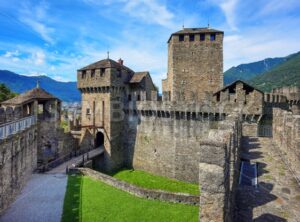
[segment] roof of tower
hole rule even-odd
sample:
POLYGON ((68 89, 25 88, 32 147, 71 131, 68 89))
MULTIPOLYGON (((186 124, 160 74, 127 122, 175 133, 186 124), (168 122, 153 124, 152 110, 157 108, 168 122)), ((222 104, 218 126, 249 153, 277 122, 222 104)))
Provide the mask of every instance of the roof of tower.
POLYGON ((113 60, 108 58, 108 59, 101 60, 84 67, 78 70, 78 71, 87 70, 103 68, 117 68, 126 69, 130 71, 132 71, 131 69, 113 60))
POLYGON ((213 29, 207 27, 205 28, 184 28, 181 30, 171 34, 171 35, 168 41, 169 42, 172 36, 176 35, 185 34, 192 34, 209 33, 221 33, 223 34, 224 32, 219 30, 213 29))
POLYGON ((55 99, 59 100, 58 98, 47 92, 43 89, 39 87, 36 87, 17 96, 13 98, 2 102, 1 104, 4 105, 17 105, 22 104, 29 101, 37 99, 55 99))
POLYGON ((149 75, 149 72, 147 71, 143 71, 145 72, 135 72, 133 76, 132 77, 129 82, 132 83, 140 83, 143 79, 145 76, 149 75))

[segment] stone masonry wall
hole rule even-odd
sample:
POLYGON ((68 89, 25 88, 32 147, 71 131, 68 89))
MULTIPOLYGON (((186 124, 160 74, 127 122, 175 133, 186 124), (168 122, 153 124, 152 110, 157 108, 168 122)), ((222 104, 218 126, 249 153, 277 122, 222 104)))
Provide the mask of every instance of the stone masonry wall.
POLYGON ((218 124, 218 121, 208 121, 208 119, 200 120, 165 118, 154 116, 146 116, 129 114, 126 118, 128 119, 127 124, 124 128, 124 147, 128 147, 127 156, 128 165, 134 168, 144 170, 155 174, 190 182, 198 183, 198 173, 200 157, 202 152, 200 144, 201 139, 207 136, 209 129, 218 124))
POLYGON ((277 108, 273 108, 273 140, 280 149, 285 159, 288 163, 296 175, 300 178, 300 120, 300 115, 294 115, 290 112, 277 108))
POLYGON ((200 197, 200 205, 199 220, 203 222, 215 221, 214 222, 232 221, 235 205, 235 198, 236 188, 238 184, 238 179, 240 160, 239 162, 240 142, 242 133, 240 120, 236 117, 232 116, 232 117, 220 124, 218 130, 211 130, 206 140, 201 141, 201 145, 200 145, 202 152, 200 156, 199 173, 200 197))
POLYGON ((194 41, 189 41, 189 34, 184 34, 184 41, 179 41, 179 35, 173 35, 169 41, 168 50, 168 83, 163 86, 169 85, 167 89, 163 88, 163 92, 167 90, 171 92, 171 100, 174 101, 182 100, 189 101, 198 101, 204 99, 206 92, 214 93, 223 86, 223 34, 217 32, 215 41, 210 41, 210 34, 206 33, 204 41, 200 41, 200 34, 195 34, 195 38, 194 41), (199 83, 203 84, 199 88, 199 83))
POLYGON ((0 140, 0 214, 12 203, 15 198, 31 175, 32 172, 36 169, 37 159, 37 126, 35 125, 19 133, 2 140, 0 140))
POLYGON ((39 163, 47 163, 47 162, 55 159, 64 157, 65 155, 69 155, 70 152, 76 150, 78 147, 78 143, 76 139, 69 133, 65 133, 63 129, 59 125, 59 121, 55 121, 54 119, 39 121, 38 126, 38 142, 37 157, 39 163))

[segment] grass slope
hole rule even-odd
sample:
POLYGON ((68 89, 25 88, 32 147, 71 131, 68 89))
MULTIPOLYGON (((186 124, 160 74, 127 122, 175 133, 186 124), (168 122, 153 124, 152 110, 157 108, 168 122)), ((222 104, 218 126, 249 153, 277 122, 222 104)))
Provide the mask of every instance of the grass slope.
POLYGON ((249 83, 254 86, 262 90, 267 92, 271 91, 271 89, 279 87, 288 86, 299 86, 300 88, 300 52, 289 57, 287 61, 279 65, 275 68, 269 71, 250 80, 249 83))
POLYGON ((137 170, 122 170, 115 174, 114 177, 116 178, 127 182, 138 186, 150 189, 156 189, 174 192, 188 193, 191 194, 199 195, 199 186, 196 184, 188 183, 168 178, 151 174, 143 171, 137 170))
POLYGON ((66 194, 65 196, 64 207, 62 218, 62 222, 74 222, 78 221, 87 222, 99 222, 103 221, 110 222, 126 221, 130 222, 139 221, 147 221, 151 222, 156 221, 190 221, 188 222, 198 221, 198 206, 193 206, 181 204, 177 204, 162 202, 155 200, 151 200, 139 198, 95 180, 85 176, 69 176, 66 194))

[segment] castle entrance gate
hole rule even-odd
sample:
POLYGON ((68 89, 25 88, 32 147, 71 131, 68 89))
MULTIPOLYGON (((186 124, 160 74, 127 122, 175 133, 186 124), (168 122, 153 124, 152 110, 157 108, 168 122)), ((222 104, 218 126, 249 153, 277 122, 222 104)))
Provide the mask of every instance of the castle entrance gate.
POLYGON ((97 148, 103 145, 104 143, 104 134, 102 132, 98 131, 96 135, 95 142, 95 147, 97 148))

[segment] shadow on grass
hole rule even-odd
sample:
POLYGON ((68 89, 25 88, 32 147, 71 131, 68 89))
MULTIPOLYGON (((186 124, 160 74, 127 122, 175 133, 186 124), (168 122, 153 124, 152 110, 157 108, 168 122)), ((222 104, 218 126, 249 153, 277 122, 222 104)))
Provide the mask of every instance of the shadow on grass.
POLYGON ((68 180, 66 192, 64 200, 63 213, 61 222, 80 222, 81 220, 81 209, 82 211, 81 202, 82 202, 81 197, 81 193, 83 180, 82 176, 76 175, 68 175, 68 180))

